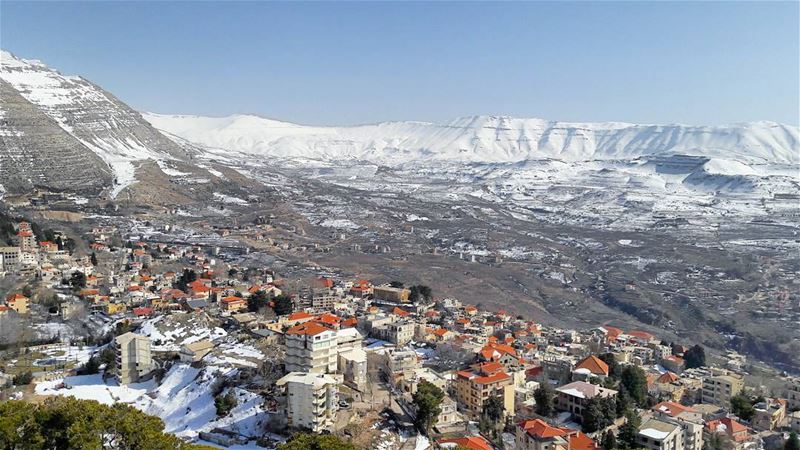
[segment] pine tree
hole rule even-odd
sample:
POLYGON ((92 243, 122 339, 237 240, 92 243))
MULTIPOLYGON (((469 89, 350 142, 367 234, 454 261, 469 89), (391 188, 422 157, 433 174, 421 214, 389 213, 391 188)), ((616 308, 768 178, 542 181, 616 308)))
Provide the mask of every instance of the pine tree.
POLYGON ((636 448, 636 439, 641 423, 640 417, 634 412, 629 412, 626 416, 626 422, 620 428, 618 436, 620 447, 626 449, 636 448))
POLYGON ((613 432, 610 430, 604 433, 601 441, 601 445, 604 450, 614 450, 617 446, 616 442, 616 438, 613 432))
POLYGON ((95 252, 92 252, 90 259, 91 262, 93 266, 97 266, 98 264, 98 262, 97 257, 95 252))
POLYGON ((685 352, 684 356, 685 366, 687 368, 693 368, 702 367, 706 365, 706 357, 705 352, 703 347, 699 345, 695 345, 685 352))
POLYGON ((441 389, 429 382, 424 381, 419 384, 417 391, 413 396, 413 402, 415 409, 415 424, 420 431, 428 435, 431 429, 436 423, 441 412, 441 404, 445 395, 441 389))
POLYGON ((542 416, 551 416, 554 412, 554 392, 547 382, 542 382, 534 393, 534 397, 536 404, 536 413, 542 416))

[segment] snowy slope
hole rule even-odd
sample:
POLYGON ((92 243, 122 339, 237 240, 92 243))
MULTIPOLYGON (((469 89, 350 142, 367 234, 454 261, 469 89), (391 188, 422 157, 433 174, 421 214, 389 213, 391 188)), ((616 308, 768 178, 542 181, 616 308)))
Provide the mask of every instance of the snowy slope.
POLYGON ((445 124, 417 122, 393 122, 347 127, 311 127, 246 115, 215 118, 192 116, 175 116, 146 113, 142 116, 158 129, 205 147, 259 155, 299 159, 326 160, 360 160, 387 165, 407 162, 442 161, 473 162, 514 162, 549 158, 570 161, 626 159, 649 155, 685 154, 742 161, 748 163, 800 163, 800 139, 797 127, 770 122, 757 122, 726 126, 702 127, 675 125, 639 125, 624 123, 569 123, 498 116, 477 116, 460 118, 445 124))
MULTIPOLYGON (((80 77, 63 75, 38 61, 18 58, 9 52, 0 50, 0 79, 12 87, 25 99, 54 121, 57 126, 95 153, 112 169, 114 176, 114 186, 111 192, 112 197, 136 181, 134 174, 137 162, 147 159, 161 160, 172 159, 181 153, 177 145, 152 128, 138 113, 99 87, 80 77)), ((52 131, 42 127, 31 132, 39 134, 46 134, 52 131)))

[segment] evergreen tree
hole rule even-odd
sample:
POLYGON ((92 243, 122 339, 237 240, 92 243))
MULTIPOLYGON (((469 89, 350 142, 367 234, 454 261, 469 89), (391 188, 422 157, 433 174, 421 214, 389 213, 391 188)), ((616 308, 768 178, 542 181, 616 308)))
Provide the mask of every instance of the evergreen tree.
POLYGON ((429 435, 431 429, 436 423, 441 412, 441 404, 445 395, 441 389, 431 383, 426 381, 422 381, 413 396, 413 404, 415 408, 415 424, 419 431, 429 435))
POLYGON ((497 425, 502 420, 504 412, 504 408, 503 401, 499 395, 493 395, 487 399, 487 400, 484 404, 484 408, 483 415, 488 419, 494 424, 497 425))
POLYGON ((588 401, 582 412, 581 421, 582 431, 586 433, 593 433, 604 428, 605 426, 605 419, 599 397, 594 397, 588 401))
POLYGON ((90 260, 93 266, 97 266, 98 264, 98 262, 97 257, 95 252, 92 252, 91 257, 90 255, 90 260))
POLYGON ((274 311, 276 315, 285 315, 290 314, 293 310, 293 304, 291 298, 288 296, 283 294, 278 296, 273 299, 274 305, 274 311))
POLYGON ((626 422, 620 427, 618 437, 618 445, 624 449, 632 449, 636 448, 636 439, 641 423, 641 418, 634 412, 632 411, 626 414, 626 422))
POLYGON ((698 344, 692 347, 684 353, 685 368, 693 368, 702 367, 706 365, 706 357, 705 352, 703 347, 698 344))
POLYGON ((626 388, 623 386, 621 386, 615 399, 616 418, 620 418, 624 416, 631 408, 631 399, 628 393, 626 388))
POLYGON ((647 380, 643 369, 637 366, 629 365, 622 370, 620 381, 621 385, 625 387, 633 401, 640 407, 645 407, 647 404, 647 380))
POLYGON ((266 293, 261 290, 251 295, 247 300, 248 311, 252 312, 256 312, 267 306, 269 300, 266 293))
POLYGON ((610 430, 603 434, 601 442, 601 447, 605 450, 614 450, 617 446, 616 442, 616 438, 613 432, 610 430))
POLYGON ((747 396, 742 393, 731 398, 731 409, 734 414, 743 420, 750 421, 753 417, 755 413, 754 402, 747 396))
POLYGON ((536 404, 536 413, 542 416, 550 417, 554 412, 554 392, 551 386, 546 381, 541 383, 534 393, 534 397, 536 404))
POLYGON ((296 433, 286 442, 277 446, 276 450, 357 450, 357 447, 349 443, 334 435, 322 435, 307 433, 296 433))
POLYGON ((621 367, 612 353, 606 353, 599 355, 599 358, 608 365, 609 369, 609 377, 614 380, 618 380, 621 375, 621 367))

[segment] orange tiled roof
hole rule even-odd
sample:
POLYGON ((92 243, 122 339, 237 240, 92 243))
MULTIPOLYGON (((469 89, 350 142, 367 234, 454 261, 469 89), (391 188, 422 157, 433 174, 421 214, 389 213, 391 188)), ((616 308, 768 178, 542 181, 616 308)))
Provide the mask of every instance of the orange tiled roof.
POLYGON ((609 366, 601 359, 594 355, 590 355, 582 360, 575 366, 575 370, 581 369, 585 369, 591 371, 589 372, 595 375, 599 375, 608 376, 609 372, 609 366))
POLYGON ((292 313, 288 316, 288 320, 293 321, 307 319, 312 319, 313 317, 312 315, 304 311, 300 311, 292 313))
POLYGON ((10 294, 6 297, 6 301, 10 302, 25 299, 25 300, 29 299, 22 294, 20 293, 12 293, 14 294, 10 294))
POLYGON ((520 427, 531 436, 542 439, 563 436, 569 433, 563 429, 551 426, 546 422, 540 419, 531 420, 525 421, 519 424, 520 427))
POLYGON ((305 322, 307 323, 300 324, 290 328, 286 332, 287 335, 299 335, 314 336, 330 330, 328 328, 315 322, 305 322))
POLYGON ((223 304, 224 303, 230 303, 242 301, 244 300, 243 298, 235 296, 229 296, 222 299, 223 304))
POLYGON ((670 401, 666 401, 656 404, 652 409, 655 411, 664 413, 672 417, 679 415, 685 412, 697 412, 693 408, 686 406, 680 404, 675 402, 670 401))
POLYGON ((456 438, 439 440, 437 444, 455 444, 456 446, 466 448, 472 450, 493 450, 493 448, 487 440, 481 436, 470 436, 472 437, 456 438))
POLYGON ((679 380, 679 377, 675 373, 668 371, 667 372, 660 376, 656 381, 658 383, 671 383, 679 380))
POLYGON ((595 441, 582 432, 578 431, 569 436, 569 442, 571 450, 599 450, 600 448, 595 441))

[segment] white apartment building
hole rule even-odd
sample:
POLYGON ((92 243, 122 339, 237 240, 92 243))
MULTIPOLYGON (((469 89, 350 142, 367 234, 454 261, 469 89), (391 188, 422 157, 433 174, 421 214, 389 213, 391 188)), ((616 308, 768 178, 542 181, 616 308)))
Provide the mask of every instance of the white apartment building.
POLYGON ((308 373, 292 372, 277 381, 276 385, 284 388, 285 398, 285 404, 284 413, 289 427, 307 429, 313 432, 320 432, 324 430, 331 430, 334 426, 338 400, 336 379, 329 375, 308 373))
POLYGON ((684 434, 680 425, 671 421, 667 421, 653 418, 643 423, 636 437, 636 444, 641 447, 652 450, 684 450, 684 434))
POLYGON ((337 344, 337 333, 315 322, 307 322, 292 327, 285 332, 285 346, 286 350, 285 365, 286 372, 332 373, 336 372, 338 363, 337 358, 338 351, 337 344))
POLYGON ((150 341, 148 337, 130 332, 118 336, 115 340, 115 346, 117 354, 117 379, 120 384, 128 384, 140 381, 144 377, 150 373, 152 369, 152 361, 151 356, 150 341))

